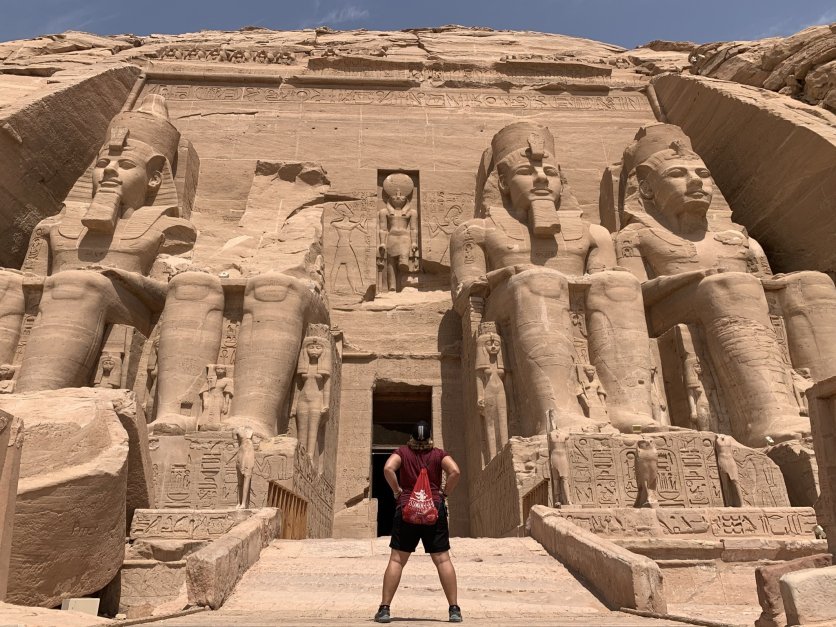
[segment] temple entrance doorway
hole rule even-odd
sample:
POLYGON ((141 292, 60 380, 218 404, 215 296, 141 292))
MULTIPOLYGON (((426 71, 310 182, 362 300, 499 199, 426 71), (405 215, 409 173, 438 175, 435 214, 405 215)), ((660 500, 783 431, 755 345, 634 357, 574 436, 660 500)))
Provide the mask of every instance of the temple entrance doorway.
POLYGON ((371 485, 371 497, 377 499, 378 506, 377 521, 377 536, 391 535, 392 524, 395 508, 395 499, 384 477, 383 470, 386 460, 399 446, 406 444, 414 424, 423 419, 432 425, 432 387, 395 383, 377 383, 374 389, 372 408, 371 485))

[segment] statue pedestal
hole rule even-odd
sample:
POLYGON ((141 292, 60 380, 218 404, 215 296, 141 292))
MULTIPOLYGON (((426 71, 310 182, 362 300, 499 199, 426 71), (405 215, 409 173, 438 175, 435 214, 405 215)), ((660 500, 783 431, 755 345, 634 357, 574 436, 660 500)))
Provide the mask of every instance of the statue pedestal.
MULTIPOLYGON (((235 508, 237 503, 238 475, 236 468, 238 447, 233 431, 196 431, 184 435, 154 436, 150 438, 151 459, 155 470, 154 491, 160 509, 194 509, 199 511, 235 508)), ((294 437, 278 436, 270 439, 254 438, 255 458, 250 489, 250 508, 267 507, 268 481, 274 481, 309 501, 308 538, 330 537, 333 523, 334 486, 316 469, 304 449, 294 437)))

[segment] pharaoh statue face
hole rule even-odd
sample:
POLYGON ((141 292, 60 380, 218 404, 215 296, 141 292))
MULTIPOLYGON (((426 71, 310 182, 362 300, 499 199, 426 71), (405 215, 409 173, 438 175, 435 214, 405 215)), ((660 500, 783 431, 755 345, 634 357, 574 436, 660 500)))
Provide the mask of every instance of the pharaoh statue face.
POLYGON ((662 161, 647 169, 644 177, 640 184, 640 191, 643 197, 653 200, 656 207, 662 214, 673 216, 691 213, 704 215, 710 206, 714 189, 714 185, 710 172, 702 160, 696 158, 679 157, 662 161))
POLYGON ((590 366, 586 366, 585 368, 584 366, 584 371, 588 379, 591 380, 594 378, 595 374, 595 368, 590 366))
POLYGON ((227 372, 225 368, 219 367, 215 369, 216 375, 216 379, 221 379, 226 377, 227 372))
POLYGON ((306 348, 308 356, 312 358, 318 359, 322 354, 323 350, 323 346, 318 340, 314 340, 309 343, 306 348))
POLYGON ((6 365, 2 365, 0 368, 0 381, 8 380, 12 378, 15 372, 14 368, 10 366, 6 365))
POLYGON ((501 347, 501 341, 499 337, 495 334, 489 334, 485 341, 485 349, 487 353, 491 355, 496 355, 500 353, 501 347))
POLYGON ((122 206, 127 209, 137 209, 145 205, 147 196, 162 183, 161 169, 163 164, 163 158, 153 156, 146 150, 136 144, 132 145, 130 139, 124 149, 116 149, 106 146, 102 150, 95 165, 92 176, 94 195, 101 190, 120 195, 122 206))
POLYGON ((113 358, 109 356, 107 356, 102 359, 102 368, 103 372, 107 373, 113 370, 115 366, 115 362, 113 358))
POLYGON ((215 369, 210 369, 207 375, 207 381, 209 388, 214 387, 217 382, 218 378, 215 369))
POLYGON ((533 201, 546 200, 556 203, 559 199, 562 187, 558 166, 552 157, 548 156, 542 159, 531 158, 521 155, 514 155, 503 161, 498 166, 500 189, 507 197, 513 207, 519 209, 529 209, 533 201))

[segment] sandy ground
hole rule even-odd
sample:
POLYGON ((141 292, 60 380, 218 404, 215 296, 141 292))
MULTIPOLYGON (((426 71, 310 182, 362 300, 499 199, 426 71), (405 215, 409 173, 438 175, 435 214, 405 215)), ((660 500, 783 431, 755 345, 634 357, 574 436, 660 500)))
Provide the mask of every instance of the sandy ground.
MULTIPOLYGON (((315 625, 369 625, 379 602, 382 577, 388 558, 387 537, 374 540, 334 540, 276 541, 262 552, 260 561, 246 573, 222 609, 154 623, 161 625, 206 626, 315 625)), ((459 602, 467 624, 510 626, 599 626, 682 625, 675 622, 643 618, 610 611, 559 562, 548 555, 536 541, 530 538, 490 539, 456 539, 451 551, 459 580, 459 602)), ((407 622, 411 625, 429 625, 447 621, 447 605, 430 557, 419 549, 406 566, 399 590, 392 605, 393 623, 407 622)), ((728 615, 722 617, 738 624, 751 623, 750 617, 737 621, 738 616, 728 615)))

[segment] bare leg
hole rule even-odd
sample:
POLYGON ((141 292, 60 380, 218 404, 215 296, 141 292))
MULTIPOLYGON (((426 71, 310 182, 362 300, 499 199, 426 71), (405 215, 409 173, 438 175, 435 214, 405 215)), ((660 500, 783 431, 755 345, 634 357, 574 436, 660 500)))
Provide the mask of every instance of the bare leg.
POLYGON ((449 605, 457 605, 457 579, 455 570, 448 551, 437 553, 432 553, 431 557, 437 569, 443 590, 447 598, 449 605))
POLYGON ((387 276, 388 290, 392 292, 397 292, 399 287, 398 284, 398 263, 399 257, 388 256, 387 259, 387 264, 386 268, 387 276))
MULTIPOLYGON (((392 549, 387 567, 384 574, 382 598, 381 605, 390 605, 399 585, 403 568, 410 557, 410 553, 392 549)), ((434 561, 436 556, 433 556, 434 561)))
POLYGON ((23 290, 22 274, 0 271, 0 364, 10 364, 14 357, 19 341, 25 306, 25 300, 23 290))
POLYGON ((185 272, 175 276, 170 283, 161 325, 158 355, 159 373, 157 381, 158 397, 154 430, 158 432, 177 432, 197 429, 197 418, 180 409, 182 404, 196 401, 198 391, 205 378, 206 365, 217 361, 222 336, 224 297, 220 280, 217 276, 199 272, 185 272))

